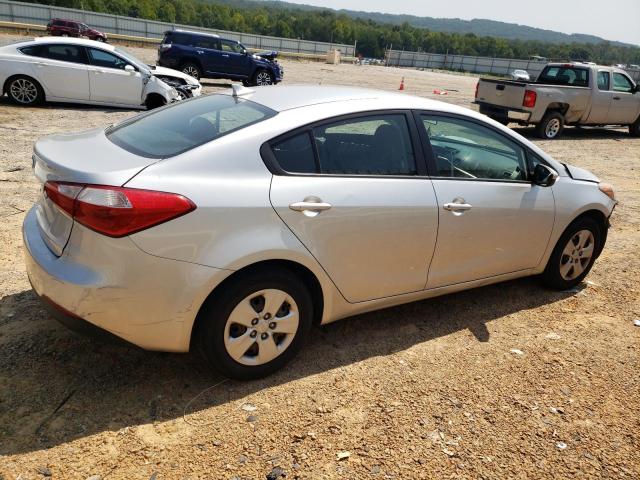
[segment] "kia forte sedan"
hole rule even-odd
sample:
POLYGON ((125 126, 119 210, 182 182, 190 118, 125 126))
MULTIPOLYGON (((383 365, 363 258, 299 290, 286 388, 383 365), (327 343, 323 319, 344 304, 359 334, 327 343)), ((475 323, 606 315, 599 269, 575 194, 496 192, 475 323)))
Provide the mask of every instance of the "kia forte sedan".
POLYGON ((201 86, 197 80, 182 72, 162 67, 150 67, 122 49, 100 42, 78 38, 58 38, 45 37, 0 47, 0 95, 7 94, 10 101, 18 105, 30 106, 45 102, 67 102, 141 109, 151 109, 183 99, 201 95, 201 86))
POLYGON ((200 348, 213 367, 229 377, 247 379, 263 376, 281 368, 302 346, 314 324, 324 324, 359 313, 530 275, 539 275, 548 286, 565 290, 583 281, 604 247, 610 217, 616 203, 612 188, 587 171, 558 162, 523 137, 484 116, 464 108, 402 94, 343 87, 291 86, 279 89, 234 87, 232 92, 192 99, 137 116, 111 127, 43 138, 36 143, 33 156, 34 174, 42 184, 42 196, 24 220, 27 271, 35 292, 67 323, 92 325, 146 349, 179 352, 200 348))

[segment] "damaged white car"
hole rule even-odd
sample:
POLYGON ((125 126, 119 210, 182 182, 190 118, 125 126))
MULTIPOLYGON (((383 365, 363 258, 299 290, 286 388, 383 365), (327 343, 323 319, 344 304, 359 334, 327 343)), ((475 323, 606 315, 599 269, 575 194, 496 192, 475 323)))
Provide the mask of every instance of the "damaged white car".
POLYGON ((201 85, 196 79, 180 71, 147 65, 124 50, 109 44, 78 38, 60 38, 45 37, 34 40, 16 43, 0 48, 0 87, 13 103, 30 106, 45 102, 66 102, 143 109, 150 109, 201 94, 201 85))

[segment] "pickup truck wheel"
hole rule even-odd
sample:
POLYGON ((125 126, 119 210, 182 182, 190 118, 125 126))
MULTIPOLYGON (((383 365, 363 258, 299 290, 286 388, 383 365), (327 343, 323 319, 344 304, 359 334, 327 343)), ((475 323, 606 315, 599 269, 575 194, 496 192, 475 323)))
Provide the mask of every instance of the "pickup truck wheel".
POLYGON ((558 112, 549 112, 544 116, 542 120, 537 126, 536 130, 539 137, 548 140, 557 138, 561 133, 564 127, 564 118, 562 114, 558 112))
POLYGON ((187 62, 182 65, 181 70, 184 73, 193 77, 197 80, 199 80, 201 76, 201 71, 198 65, 194 63, 190 62, 187 62))
POLYGON ((633 124, 629 125, 629 132, 632 137, 640 137, 640 116, 633 124))

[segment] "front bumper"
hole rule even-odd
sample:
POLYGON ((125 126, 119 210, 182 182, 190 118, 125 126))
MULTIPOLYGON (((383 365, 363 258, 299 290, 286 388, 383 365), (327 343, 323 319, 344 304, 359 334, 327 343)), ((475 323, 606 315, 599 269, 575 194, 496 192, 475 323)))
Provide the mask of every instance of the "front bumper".
POLYGON ((215 286, 231 272, 194 264, 156 257, 143 252, 127 237, 118 239, 103 236, 75 223, 67 245, 59 258, 51 252, 42 239, 38 226, 34 207, 26 216, 23 226, 23 236, 27 274, 35 292, 58 313, 56 317, 63 320, 72 320, 76 323, 86 322, 113 335, 145 349, 178 352, 189 351, 191 330, 200 306, 215 286))

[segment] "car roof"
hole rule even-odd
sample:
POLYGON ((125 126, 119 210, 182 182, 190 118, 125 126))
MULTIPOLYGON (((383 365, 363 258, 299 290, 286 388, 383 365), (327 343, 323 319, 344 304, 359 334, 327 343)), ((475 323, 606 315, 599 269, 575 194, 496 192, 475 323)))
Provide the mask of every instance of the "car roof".
MULTIPOLYGON (((382 109, 413 109, 436 110, 442 112, 473 114, 472 110, 447 103, 401 93, 354 87, 326 85, 310 85, 297 85, 254 87, 244 90, 244 94, 240 93, 241 97, 253 102, 258 103, 278 112, 288 110, 307 107, 326 103, 352 101, 354 102, 354 111, 361 110, 361 103, 369 104, 371 110, 382 109)), ((222 92, 226 95, 233 95, 233 92, 222 92)))
POLYGON ((192 31, 180 29, 176 29, 172 30, 168 30, 164 32, 165 34, 172 33, 184 33, 188 34, 206 36, 215 38, 219 38, 221 37, 217 34, 209 33, 206 32, 192 31))
POLYGON ((46 36, 42 37, 38 37, 33 40, 25 43, 40 43, 63 44, 74 44, 87 46, 98 47, 104 50, 112 51, 115 50, 115 46, 104 42, 100 42, 83 38, 67 37, 61 37, 46 36))

